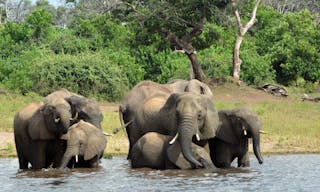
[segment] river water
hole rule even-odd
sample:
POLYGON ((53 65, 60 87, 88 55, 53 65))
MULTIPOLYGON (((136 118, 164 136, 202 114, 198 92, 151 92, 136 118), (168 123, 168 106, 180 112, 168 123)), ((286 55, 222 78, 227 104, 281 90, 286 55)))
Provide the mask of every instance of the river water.
POLYGON ((259 165, 254 157, 251 157, 251 166, 247 168, 215 169, 207 170, 169 170, 131 169, 130 165, 124 156, 114 157, 111 159, 102 159, 101 167, 94 169, 76 169, 65 171, 51 169, 39 171, 18 171, 18 160, 15 158, 0 158, 0 191, 11 192, 11 191, 20 192, 26 191, 37 192, 52 192, 56 191, 63 192, 94 191, 128 191, 132 192, 136 191, 143 192, 178 191, 199 191, 232 192, 252 191, 299 192, 320 191, 320 154, 309 154, 307 155, 278 155, 264 156, 265 161, 263 165, 259 165))

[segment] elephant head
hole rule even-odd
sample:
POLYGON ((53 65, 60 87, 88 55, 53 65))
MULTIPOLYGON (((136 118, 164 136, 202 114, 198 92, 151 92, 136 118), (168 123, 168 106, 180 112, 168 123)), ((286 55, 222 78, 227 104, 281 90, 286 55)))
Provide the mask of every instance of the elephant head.
POLYGON ((60 138, 66 140, 67 140, 67 148, 62 160, 60 168, 66 167, 71 158, 74 156, 83 155, 85 162, 95 158, 95 162, 91 162, 91 167, 95 167, 98 165, 98 161, 102 154, 106 146, 107 141, 102 131, 91 124, 87 122, 81 120, 75 124, 70 127, 68 132, 60 138))
POLYGON ((58 99, 51 100, 45 103, 41 106, 39 108, 33 115, 30 120, 29 128, 28 129, 30 137, 34 140, 39 139, 54 139, 58 138, 63 134, 67 133, 68 129, 70 125, 71 113, 71 109, 69 104, 63 99, 56 98, 58 99))
MULTIPOLYGON (((134 168, 147 167, 157 169, 177 169, 175 168, 184 169, 191 169, 192 165, 184 157, 181 152, 181 148, 179 142, 174 142, 171 146, 169 143, 173 136, 165 135, 155 132, 148 132, 141 137, 135 144, 133 147, 132 152, 131 166, 134 168)), ((197 145, 192 143, 192 152, 194 157, 201 162, 204 168, 210 168, 214 166, 207 151, 203 148, 197 145)))
POLYGON ((168 122, 172 124, 167 127, 173 127, 176 134, 174 138, 170 143, 174 143, 177 139, 180 144, 183 156, 195 167, 201 167, 203 166, 200 162, 196 160, 192 154, 191 145, 193 136, 196 136, 196 140, 204 140, 215 137, 215 132, 218 127, 219 122, 218 115, 216 111, 212 100, 210 96, 191 93, 186 92, 184 93, 177 93, 171 94, 164 106, 161 110, 168 122))
POLYGON ((221 125, 218 129, 216 133, 216 137, 226 142, 234 144, 239 144, 242 137, 243 138, 252 138, 253 148, 254 153, 259 163, 261 164, 263 163, 263 159, 261 155, 260 148, 260 133, 262 126, 262 124, 255 112, 250 109, 245 107, 240 107, 242 108, 238 108, 231 110, 222 110, 218 112, 220 121, 221 121, 221 125))
POLYGON ((207 84, 204 83, 196 79, 191 79, 186 86, 184 91, 187 92, 192 92, 200 94, 207 95, 213 97, 213 95, 210 89, 207 84))
POLYGON ((86 98, 81 96, 73 95, 73 96, 65 98, 66 102, 67 100, 71 106, 73 119, 74 119, 72 123, 76 123, 80 121, 78 120, 83 120, 92 124, 98 128, 101 129, 101 123, 103 119, 103 116, 100 109, 98 104, 95 100, 86 98))

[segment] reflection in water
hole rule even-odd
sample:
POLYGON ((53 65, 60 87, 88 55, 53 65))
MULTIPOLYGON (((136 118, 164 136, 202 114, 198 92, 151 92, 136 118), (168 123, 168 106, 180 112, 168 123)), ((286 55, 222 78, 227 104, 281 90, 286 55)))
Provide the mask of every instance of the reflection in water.
POLYGON ((313 191, 319 188, 318 176, 320 173, 319 161, 320 163, 320 155, 276 155, 266 157, 264 165, 259 165, 252 156, 250 168, 213 169, 205 170, 154 170, 145 168, 139 169, 131 169, 125 157, 116 157, 102 160, 101 167, 93 169, 76 169, 68 170, 46 169, 38 171, 17 171, 18 163, 17 159, 0 159, 0 191, 57 191, 61 192, 68 191, 94 191, 98 190, 107 191, 313 191))

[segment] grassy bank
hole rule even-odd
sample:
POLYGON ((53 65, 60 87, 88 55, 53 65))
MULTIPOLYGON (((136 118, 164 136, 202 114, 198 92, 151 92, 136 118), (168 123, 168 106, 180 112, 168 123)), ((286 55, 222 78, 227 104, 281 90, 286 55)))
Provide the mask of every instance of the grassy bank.
MULTIPOLYGON (((261 143, 262 149, 262 153, 320 153, 320 103, 309 102, 307 101, 303 102, 300 100, 302 93, 295 90, 290 90, 288 98, 277 97, 256 89, 244 86, 240 87, 230 84, 225 84, 220 86, 212 88, 215 98, 214 97, 217 110, 231 108, 239 106, 248 106, 255 110, 259 116, 263 124, 263 128, 268 134, 262 135, 261 143)), ((10 132, 8 133, 2 133, 0 148, 0 156, 15 156, 15 149, 12 137, 12 127, 13 117, 16 112, 27 103, 37 100, 41 100, 41 97, 34 95, 21 96, 16 94, 0 94, 0 132, 10 132)), ((117 109, 117 104, 114 103, 100 102, 102 111, 104 115, 103 128, 105 132, 112 133, 113 129, 120 126, 117 109)), ((119 134, 107 138, 108 142, 106 152, 113 155, 126 154, 128 147, 128 143, 125 132, 121 130, 119 134)))

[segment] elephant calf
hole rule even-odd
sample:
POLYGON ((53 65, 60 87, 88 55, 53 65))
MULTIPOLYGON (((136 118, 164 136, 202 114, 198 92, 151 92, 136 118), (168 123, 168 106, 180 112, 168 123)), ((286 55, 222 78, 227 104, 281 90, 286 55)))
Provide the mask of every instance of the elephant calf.
POLYGON ((97 167, 99 163, 100 158, 102 158, 103 152, 106 147, 107 141, 103 133, 100 129, 89 123, 81 120, 79 122, 71 126, 66 134, 61 137, 61 139, 67 140, 67 147, 66 151, 63 156, 60 168, 65 168, 72 157, 75 155, 76 159, 81 158, 87 163, 87 167, 97 167), (80 157, 77 156, 80 155, 80 157))
POLYGON ((253 146, 253 150, 256 157, 259 163, 262 164, 263 163, 263 159, 260 152, 260 135, 262 124, 255 112, 248 108, 244 107, 240 107, 232 110, 222 110, 218 112, 220 123, 219 127, 216 132, 216 137, 208 140, 210 151, 210 155, 213 162, 216 167, 223 168, 227 168, 231 166, 232 161, 236 158, 238 158, 238 167, 245 167, 249 166, 248 141, 249 138, 252 138, 253 146))
MULTIPOLYGON (((181 151, 180 142, 175 142, 170 145, 169 142, 174 137, 170 136, 161 134, 154 132, 149 132, 142 136, 135 144, 132 149, 132 153, 131 166, 134 168, 147 167, 155 169, 189 169, 193 168, 192 164, 187 160, 184 157, 181 151)), ((209 168, 214 167, 209 155, 205 150, 205 149, 199 146, 192 143, 191 149, 194 157, 202 164, 204 168, 209 168)))

